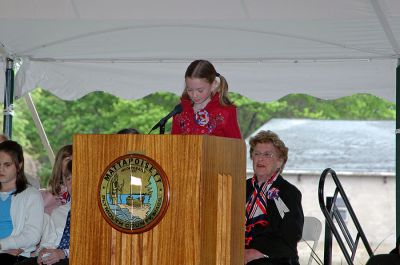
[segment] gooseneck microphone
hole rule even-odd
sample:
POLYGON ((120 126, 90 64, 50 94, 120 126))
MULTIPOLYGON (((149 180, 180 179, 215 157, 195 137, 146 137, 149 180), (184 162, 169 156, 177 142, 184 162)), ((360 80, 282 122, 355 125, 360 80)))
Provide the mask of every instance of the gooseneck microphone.
POLYGON ((149 133, 150 134, 151 132, 159 127, 160 127, 160 134, 164 134, 165 129, 165 125, 168 120, 172 117, 182 112, 182 108, 181 104, 177 104, 172 111, 158 122, 156 125, 154 125, 149 133))

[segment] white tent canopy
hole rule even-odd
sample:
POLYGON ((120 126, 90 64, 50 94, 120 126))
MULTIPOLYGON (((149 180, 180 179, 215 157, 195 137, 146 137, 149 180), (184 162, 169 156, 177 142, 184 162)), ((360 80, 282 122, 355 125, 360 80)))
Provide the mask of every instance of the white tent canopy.
MULTIPOLYGON (((21 65, 15 80, 15 96, 21 96, 37 87, 41 87, 64 99, 75 99, 93 91, 106 91, 124 98, 139 98, 156 91, 170 91, 180 95, 183 88, 183 74, 190 61, 200 58, 208 59, 215 63, 218 72, 226 77, 230 86, 230 90, 260 101, 274 100, 291 93, 304 93, 326 99, 330 99, 357 93, 370 93, 395 102, 395 71, 400 52, 400 0, 275 0, 170 0, 162 1, 116 0, 112 1, 100 0, 75 1, 71 0, 0 0, 0 42, 1 70, 5 70, 5 57, 13 58, 14 62, 21 65)), ((4 93, 4 73, 0 78, 0 93, 4 93)))

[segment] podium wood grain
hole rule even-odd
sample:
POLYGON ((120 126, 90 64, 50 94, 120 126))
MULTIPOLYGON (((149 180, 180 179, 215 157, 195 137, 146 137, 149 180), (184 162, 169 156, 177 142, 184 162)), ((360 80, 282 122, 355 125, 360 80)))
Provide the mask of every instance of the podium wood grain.
POLYGON ((71 264, 99 264, 108 265, 112 264, 153 265, 208 265, 243 264, 244 242, 244 225, 246 148, 244 142, 240 140, 209 136, 155 135, 115 135, 75 135, 73 143, 74 148, 73 159, 73 190, 72 199, 70 260, 71 264), (112 161, 121 156, 133 152, 142 153, 156 161, 163 169, 168 176, 170 187, 170 203, 164 218, 152 229, 141 234, 125 234, 113 228, 103 219, 97 201, 99 196, 98 185, 104 170, 112 161))

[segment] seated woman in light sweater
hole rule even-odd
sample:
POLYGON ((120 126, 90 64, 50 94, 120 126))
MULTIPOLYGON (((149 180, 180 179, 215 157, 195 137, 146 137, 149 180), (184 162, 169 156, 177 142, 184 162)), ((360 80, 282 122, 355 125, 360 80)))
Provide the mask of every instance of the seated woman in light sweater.
POLYGON ((2 265, 14 264, 15 262, 23 260, 30 256, 30 252, 34 251, 36 245, 40 240, 43 227, 43 218, 44 214, 43 201, 39 191, 28 184, 24 171, 24 159, 22 147, 16 141, 5 141, 0 144, 0 260, 2 265))
MULTIPOLYGON (((46 223, 38 251, 38 256, 23 260, 23 261, 16 263, 16 265, 68 265, 69 263, 69 249, 70 227, 70 218, 71 196, 68 196, 68 201, 64 204, 59 206, 53 210, 50 217, 46 223)), ((72 161, 69 161, 64 172, 63 182, 66 187, 69 194, 71 195, 72 191, 72 161)))

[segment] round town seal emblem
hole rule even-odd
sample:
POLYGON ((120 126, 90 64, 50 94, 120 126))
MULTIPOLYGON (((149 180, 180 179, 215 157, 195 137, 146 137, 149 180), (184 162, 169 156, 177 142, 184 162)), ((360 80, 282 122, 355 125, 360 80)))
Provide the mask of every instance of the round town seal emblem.
POLYGON ((146 156, 138 154, 129 154, 115 159, 105 170, 101 177, 99 184, 99 198, 98 202, 103 216, 108 223, 119 231, 127 233, 142 233, 154 227, 163 217, 167 209, 169 202, 169 183, 166 175, 160 166, 153 160, 146 156))

